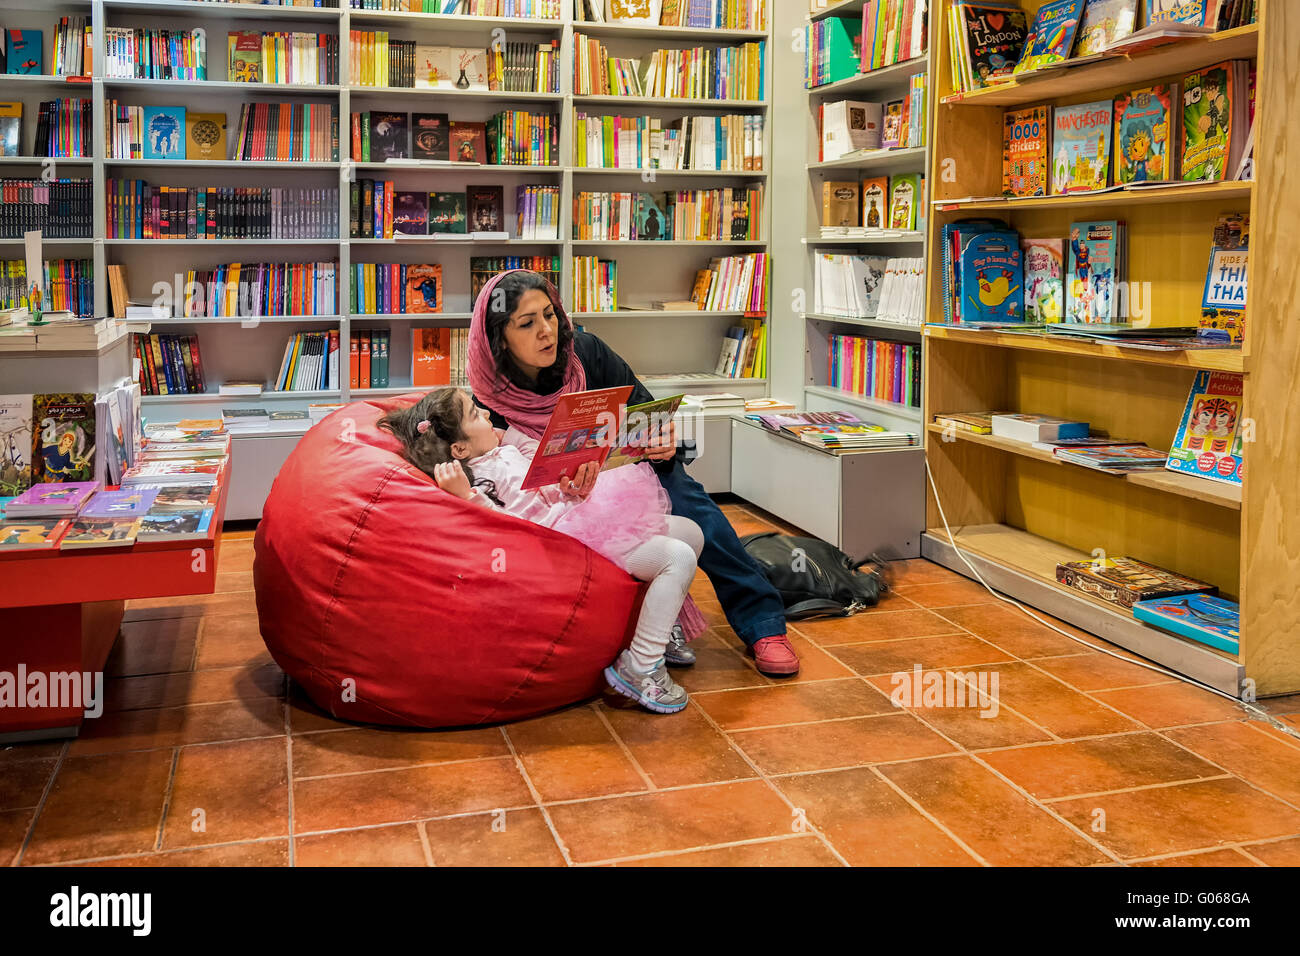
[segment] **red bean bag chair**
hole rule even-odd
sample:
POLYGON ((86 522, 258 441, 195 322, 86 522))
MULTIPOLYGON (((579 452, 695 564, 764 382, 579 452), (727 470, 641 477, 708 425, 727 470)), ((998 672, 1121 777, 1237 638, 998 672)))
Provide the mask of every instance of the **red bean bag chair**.
POLYGON ((536 715, 598 694, 604 686, 602 671, 631 639, 642 586, 625 572, 572 537, 464 501, 445 492, 401 456, 398 439, 376 426, 383 413, 421 397, 414 394, 392 399, 358 402, 333 413, 306 433, 273 482, 255 538, 254 582, 261 634, 273 658, 321 708, 338 718, 361 722, 434 728, 504 721, 536 715))

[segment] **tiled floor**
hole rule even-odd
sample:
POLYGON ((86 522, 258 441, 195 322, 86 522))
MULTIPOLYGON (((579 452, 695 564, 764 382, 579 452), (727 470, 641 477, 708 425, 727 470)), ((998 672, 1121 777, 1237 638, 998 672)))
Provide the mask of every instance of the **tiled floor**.
MULTIPOLYGON (((409 732, 344 726, 297 697, 267 654, 258 634, 251 587, 252 534, 239 532, 223 542, 218 594, 133 605, 110 664, 109 711, 74 741, 0 748, 0 861, 22 865, 80 862, 110 865, 552 865, 614 863, 641 865, 1300 865, 1300 739, 1248 715, 1237 704, 1086 648, 1028 619, 963 578, 921 560, 897 569, 896 588, 877 609, 850 619, 800 624, 791 631, 804 663, 797 679, 769 679, 756 673, 701 575, 693 590, 713 626, 697 644, 699 663, 678 675, 693 701, 679 716, 653 716, 606 699, 507 726, 444 732, 409 732), (891 702, 895 675, 917 665, 997 678, 997 711, 972 689, 967 707, 938 706, 923 696, 900 709, 891 702)), ((1263 702, 1266 710, 1300 734, 1300 696, 1263 702)), ((772 527, 766 517, 734 504, 724 507, 741 533, 772 527)))

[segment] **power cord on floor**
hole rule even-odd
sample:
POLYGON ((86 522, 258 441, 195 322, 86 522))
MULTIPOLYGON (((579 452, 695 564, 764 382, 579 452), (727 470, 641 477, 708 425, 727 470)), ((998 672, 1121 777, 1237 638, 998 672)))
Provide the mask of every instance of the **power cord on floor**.
POLYGON ((1037 622, 1081 645, 1128 663, 1136 665, 1173 678, 1233 701, 1240 705, 1253 715, 1291 736, 1300 738, 1300 733, 1270 715, 1258 707, 1239 698, 1180 674, 1150 663, 1125 657, 1106 648, 1091 644, 1040 617, 1027 607, 1014 599, 997 593, 983 578, 975 566, 957 544, 946 517, 936 483, 927 459, 925 464, 927 476, 942 523, 950 545, 978 582, 982 585, 998 600, 1012 605, 1037 622))

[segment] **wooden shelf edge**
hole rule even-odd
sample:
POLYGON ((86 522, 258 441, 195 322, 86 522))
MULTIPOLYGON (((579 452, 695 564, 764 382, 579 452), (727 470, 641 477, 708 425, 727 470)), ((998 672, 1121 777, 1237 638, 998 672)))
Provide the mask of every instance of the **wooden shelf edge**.
POLYGON ((1243 354, 1239 349, 1210 350, 1189 352, 1181 351, 1170 352, 1131 348, 1127 349, 1107 343, 1053 336, 1049 334, 1005 333, 977 330, 933 323, 924 326, 924 337, 979 345, 1054 353, 1184 368, 1245 373, 1243 354))
MULTIPOLYGON (((1011 454, 1055 465, 1105 476, 1134 485, 1200 501, 1216 506, 1238 511, 1242 508, 1242 487, 1160 469, 1149 473, 1132 473, 1125 475, 1113 475, 1062 460, 1050 452, 1035 448, 1029 444, 997 436, 957 430, 951 433, 958 440, 993 448, 1011 454)), ((929 434, 944 435, 946 429, 932 422, 925 425, 925 429, 929 434)))
MULTIPOLYGON (((1017 529, 994 525, 963 529, 954 535, 962 551, 992 588, 1175 672, 1234 696, 1240 693, 1245 667, 1238 661, 1203 646, 1146 625, 1119 610, 1105 606, 998 555, 986 554, 962 536, 971 532, 999 529, 1014 539, 1023 536, 1026 544, 1059 548, 1062 560, 1083 560, 1088 556, 1017 529)), ((943 528, 927 530, 921 537, 922 556, 971 579, 975 576, 953 547, 943 528)))
POLYGON ((1232 180, 1213 183, 1184 182, 1178 185, 1052 195, 1041 197, 958 200, 934 199, 931 204, 935 212, 978 211, 998 211, 1011 212, 1026 209, 1059 208, 1074 208, 1081 205, 1155 205, 1165 203, 1225 201, 1241 199, 1249 200, 1254 184, 1252 180, 1232 180))

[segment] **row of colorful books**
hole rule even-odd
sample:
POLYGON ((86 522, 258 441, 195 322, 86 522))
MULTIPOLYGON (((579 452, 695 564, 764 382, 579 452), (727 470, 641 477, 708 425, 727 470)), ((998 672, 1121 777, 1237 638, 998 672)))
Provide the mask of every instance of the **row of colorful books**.
POLYGON ((575 95, 618 95, 644 97, 719 100, 762 100, 765 95, 766 67, 766 44, 761 41, 734 47, 700 47, 656 50, 641 58, 612 58, 602 42, 579 33, 574 36, 574 63, 573 86, 575 95))
POLYGON ((88 179, 0 179, 0 239, 20 239, 29 231, 40 230, 45 239, 91 238, 93 223, 93 181, 88 179))
POLYGON ((178 315, 196 318, 338 315, 337 284, 337 261, 321 261, 308 263, 238 262, 218 265, 209 269, 188 270, 185 275, 184 296, 178 315))
POLYGON ((522 109, 497 113, 485 123, 449 120, 448 115, 439 113, 369 112, 352 113, 350 118, 351 154, 355 161, 375 162, 411 159, 489 165, 555 165, 558 160, 558 118, 549 114, 536 114, 522 109))
POLYGON ((353 182, 350 188, 349 235, 354 238, 392 238, 396 236, 456 236, 479 232, 496 233, 502 230, 504 221, 503 186, 473 186, 462 192, 438 192, 430 193, 396 189, 393 180, 373 180, 368 178, 353 182))
POLYGON ((1247 60, 1232 60, 1186 75, 1180 84, 1159 84, 1100 101, 1053 108, 1043 105, 1004 113, 1002 194, 1017 198, 1103 190, 1109 187, 1171 182, 1210 182, 1247 178, 1247 161, 1253 152, 1254 70, 1247 60))
POLYGON ((882 103, 844 100, 820 104, 818 110, 819 146, 819 161, 836 161, 861 151, 887 149, 912 148, 926 145, 926 74, 918 74, 909 78, 908 91, 903 98, 882 103))
POLYGON ((643 240, 714 241, 759 240, 762 228, 763 186, 750 187, 730 187, 708 190, 682 190, 660 194, 621 192, 580 192, 574 197, 573 238, 577 240, 612 241, 643 240))
POLYGON ((701 29, 726 29, 765 30, 767 26, 767 0, 662 0, 661 4, 647 4, 632 0, 598 0, 575 0, 574 13, 576 22, 606 22, 636 24, 644 24, 701 29))
POLYGON ((830 17, 808 22, 803 39, 805 56, 805 87, 810 89, 851 78, 859 74, 914 59, 924 54, 927 48, 928 11, 925 0, 868 0, 863 5, 861 18, 830 17))
POLYGON ((762 378, 766 375, 767 365, 766 347, 767 341, 767 325, 763 319, 746 317, 737 325, 731 326, 723 338, 714 374, 732 378, 762 378))
POLYGON ((443 308, 443 268, 437 264, 353 263, 349 305, 353 315, 370 314, 428 314, 441 312, 443 308))
POLYGON ((587 168, 744 171, 764 170, 764 118, 760 115, 690 116, 668 121, 656 116, 595 115, 578 112, 575 116, 575 164, 587 168))
POLYGON ((817 252, 814 259, 814 314, 847 318, 873 318, 878 320, 918 326, 923 322, 924 281, 924 259, 909 257, 894 258, 870 255, 817 252))
POLYGON ((520 269, 532 271, 542 275, 557 289, 561 282, 562 268, 561 257, 557 255, 551 256, 532 255, 534 256, 478 256, 470 258, 470 273, 471 303, 475 303, 482 288, 494 277, 502 272, 520 269))
POLYGON ((418 328, 412 330, 412 388, 427 388, 441 386, 463 386, 468 384, 467 373, 467 351, 469 330, 464 328, 418 328))
POLYGON ((613 312, 618 310, 618 264, 616 260, 601 259, 595 256, 574 256, 572 264, 572 294, 569 307, 575 312, 613 312))
POLYGON ((106 78, 126 78, 201 81, 207 80, 207 37, 204 28, 187 29, 104 27, 105 74, 106 78))
POLYGON ((946 224, 943 228, 943 281, 945 322, 965 324, 1002 324, 1026 321, 1088 323, 1125 322, 1131 313, 1127 285, 1127 232, 1125 222, 1113 220, 1074 223, 1070 226, 1068 259, 1063 261, 1064 245, 1061 239, 1024 239, 1001 220, 973 219, 946 224))
POLYGON ((295 32, 277 32, 263 33, 243 31, 229 33, 227 39, 227 58, 228 80, 232 82, 270 83, 285 85, 333 85, 339 82, 339 39, 336 35, 295 32))
POLYGON ((137 333, 132 336, 137 380, 145 395, 204 394, 206 390, 197 334, 143 334, 137 333))
MULTIPOLYGON (((87 18, 78 16, 62 16, 53 26, 52 57, 52 75, 68 77, 90 76, 92 63, 92 30, 87 18)), ((3 30, 5 42, 0 50, 0 73, 36 75, 44 74, 44 31, 37 29, 8 28, 3 30)))
POLYGON ((1102 56, 1130 54, 1155 45, 1238 27, 1255 21, 1257 10, 1253 0, 1226 2, 1194 0, 1052 0, 1039 6, 1031 18, 1019 5, 999 0, 962 0, 949 7, 950 64, 955 90, 966 93, 1002 83, 1036 70, 1092 60, 1102 56))
POLYGON ((150 185, 143 180, 108 180, 107 207, 108 238, 136 239, 337 239, 338 191, 336 187, 302 188, 275 187, 175 186, 150 185))
POLYGON ((746 404, 747 418, 758 422, 769 430, 798 438, 802 442, 839 454, 855 451, 916 447, 920 442, 919 434, 891 431, 879 425, 863 421, 854 413, 842 410, 832 410, 823 412, 769 411, 751 411, 746 404))
POLYGON ((769 271, 769 257, 767 253, 755 253, 747 255, 713 258, 708 267, 697 272, 691 299, 700 311, 740 311, 766 314, 769 271))
POLYGON ((293 334, 288 338, 273 389, 277 391, 308 391, 339 388, 338 374, 339 329, 333 329, 326 331, 302 332, 293 334))
POLYGON ((832 334, 828 341, 828 385, 859 395, 919 408, 921 404, 921 346, 859 336, 832 334))
MULTIPOLYGON (((298 161, 337 162, 339 158, 339 122, 337 106, 333 104, 287 103, 242 103, 236 134, 234 158, 252 161, 298 161)), ((219 139, 206 147, 214 159, 226 159, 224 114, 221 118, 219 139)), ((217 134, 217 130, 206 130, 203 138, 211 141, 217 134)), ((204 156, 186 158, 209 158, 204 156)))
POLYGON ((560 20, 562 13, 561 0, 348 0, 351 9, 383 11, 441 14, 448 15, 543 19, 560 20))
MULTIPOLYGON (((94 260, 79 260, 57 259, 42 262, 45 297, 42 307, 47 310, 66 311, 80 317, 94 316, 94 260)), ((25 260, 1 260, 0 265, 0 309, 30 308, 25 260)))
POLYGON ((350 59, 349 84, 359 86, 427 89, 559 93, 559 40, 551 40, 544 43, 503 41, 486 49, 454 47, 392 38, 388 32, 353 30, 350 34, 350 59))
POLYGON ((822 184, 821 237, 826 238, 841 236, 865 235, 882 230, 912 231, 924 228, 925 179, 921 173, 903 173, 888 177, 876 177, 860 181, 829 181, 822 184))
MULTIPOLYGON (((37 157, 72 158, 88 158, 92 147, 91 118, 92 104, 90 100, 72 99, 56 99, 39 103, 37 109, 37 123, 33 138, 33 155, 37 157)), ((0 157, 15 157, 24 155, 23 117, 24 103, 20 101, 0 102, 0 157)))

